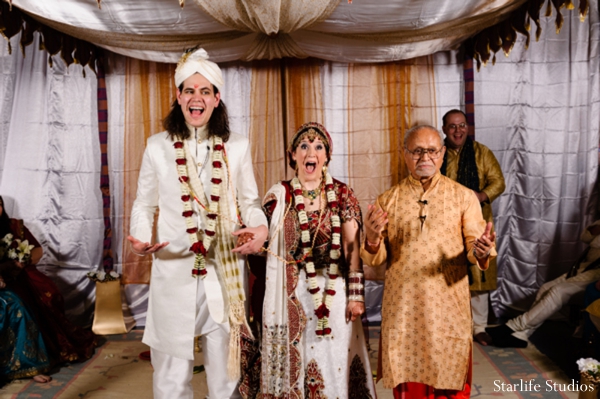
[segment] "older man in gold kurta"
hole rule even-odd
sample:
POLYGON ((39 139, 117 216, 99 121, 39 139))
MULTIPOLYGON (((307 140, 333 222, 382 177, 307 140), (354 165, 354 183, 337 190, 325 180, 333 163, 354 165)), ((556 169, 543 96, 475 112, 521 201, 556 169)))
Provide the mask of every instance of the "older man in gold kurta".
MULTIPOLYGON (((492 202, 505 191, 505 183, 502 171, 498 162, 492 151, 484 145, 473 140, 468 137, 468 125, 465 113, 457 109, 452 109, 443 116, 443 131, 446 136, 445 143, 447 149, 441 169, 442 174, 473 190, 481 205, 484 219, 493 223, 492 202)), ((469 276, 473 321, 473 334, 476 341, 483 345, 492 344, 492 339, 485 330, 488 322, 489 292, 497 288, 497 269, 496 260, 492 259, 488 269, 484 271, 479 270, 476 265, 470 264, 469 269, 469 276)))
POLYGON ((375 205, 369 207, 365 220, 366 241, 360 253, 366 265, 376 267, 387 261, 382 316, 382 375, 385 387, 395 389, 395 395, 418 397, 430 394, 440 394, 459 397, 468 397, 470 393, 472 326, 467 270, 468 259, 483 269, 487 268, 490 258, 495 256, 495 234, 490 232, 491 226, 484 221, 479 203, 473 192, 439 173, 445 150, 439 132, 431 126, 418 126, 407 132, 404 145, 404 154, 410 176, 379 196, 375 205))

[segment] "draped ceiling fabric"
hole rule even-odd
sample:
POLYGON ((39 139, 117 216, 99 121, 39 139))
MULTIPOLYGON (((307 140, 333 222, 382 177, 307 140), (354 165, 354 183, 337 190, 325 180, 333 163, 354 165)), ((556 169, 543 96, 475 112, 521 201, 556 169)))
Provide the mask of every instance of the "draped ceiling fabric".
POLYGON ((215 1, 205 0, 187 0, 181 7, 177 0, 102 0, 98 6, 94 0, 13 0, 12 4, 39 22, 56 30, 126 56, 157 62, 175 63, 184 49, 201 44, 216 62, 292 57, 297 58, 311 57, 340 62, 382 62, 409 59, 457 47, 465 40, 481 30, 499 23, 524 4, 526 0, 474 0, 452 1, 426 0, 419 1, 401 0, 356 1, 352 3, 342 0, 290 0, 268 1, 230 0, 215 1))

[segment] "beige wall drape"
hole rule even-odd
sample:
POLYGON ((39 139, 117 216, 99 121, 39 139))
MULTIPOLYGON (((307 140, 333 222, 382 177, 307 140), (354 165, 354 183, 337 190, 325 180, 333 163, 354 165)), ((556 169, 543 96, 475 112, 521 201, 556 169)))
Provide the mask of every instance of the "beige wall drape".
MULTIPOLYGON (((289 142, 300 126, 308 122, 313 122, 324 123, 323 110, 322 92, 320 70, 321 61, 314 59, 308 60, 287 60, 285 70, 285 102, 286 124, 282 139, 286 149, 289 145, 289 142)), ((294 175, 293 170, 287 166, 285 175, 287 179, 291 179, 294 175)))
POLYGON ((427 57, 414 60, 380 64, 350 64, 348 76, 348 170, 349 182, 365 211, 366 204, 374 202, 377 196, 407 176, 407 172, 402 149, 405 131, 418 124, 428 124, 435 125, 436 110, 435 101, 435 83, 432 63, 427 57))
POLYGON ((280 180, 285 176, 285 143, 280 139, 283 128, 282 94, 282 77, 281 64, 280 60, 271 62, 259 61, 252 63, 252 70, 250 118, 250 127, 249 138, 251 142, 254 171, 258 187, 259 195, 263 196, 271 186, 280 180))
POLYGON ((124 145, 123 149, 124 153, 123 200, 123 255, 123 274, 122 283, 127 284, 138 284, 149 283, 150 276, 151 256, 139 257, 131 252, 131 248, 127 240, 132 204, 136 197, 137 181, 147 138, 153 134, 162 131, 162 119, 168 114, 171 105, 175 98, 175 89, 173 79, 175 65, 170 64, 156 63, 127 58, 126 71, 124 145))

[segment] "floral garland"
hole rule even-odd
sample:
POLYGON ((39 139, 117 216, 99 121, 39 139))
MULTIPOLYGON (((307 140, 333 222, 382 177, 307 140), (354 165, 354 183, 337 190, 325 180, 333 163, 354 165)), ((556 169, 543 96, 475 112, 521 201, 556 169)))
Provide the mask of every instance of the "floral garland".
POLYGON ((331 262, 328 267, 327 276, 324 293, 320 293, 321 290, 317 283, 315 266, 312 252, 308 220, 305 208, 302 192, 302 187, 297 177, 292 180, 292 184, 295 204, 300 224, 301 234, 301 245, 303 250, 306 268, 306 274, 309 280, 309 292, 311 293, 315 309, 315 313, 318 318, 316 332, 316 336, 330 336, 332 331, 329 322, 330 311, 335 293, 335 281, 338 276, 338 265, 341 252, 341 221, 339 215, 339 206, 334 189, 333 180, 329 173, 327 173, 325 187, 328 204, 333 214, 331 217, 332 229, 332 238, 330 250, 330 256, 331 262))
POLYGON ((212 165, 211 192, 207 216, 207 225, 202 240, 199 240, 199 233, 197 225, 193 217, 194 213, 192 204, 194 199, 188 184, 189 179, 187 165, 187 160, 185 154, 184 145, 182 141, 175 142, 174 145, 176 152, 176 161, 182 195, 181 198, 184 210, 182 215, 185 219, 188 236, 191 244, 190 251, 196 254, 192 274, 195 277, 199 276, 203 279, 207 273, 206 266, 206 257, 216 233, 215 229, 217 221, 220 187, 222 180, 223 152, 224 146, 221 138, 213 136, 213 151, 211 159, 212 165))

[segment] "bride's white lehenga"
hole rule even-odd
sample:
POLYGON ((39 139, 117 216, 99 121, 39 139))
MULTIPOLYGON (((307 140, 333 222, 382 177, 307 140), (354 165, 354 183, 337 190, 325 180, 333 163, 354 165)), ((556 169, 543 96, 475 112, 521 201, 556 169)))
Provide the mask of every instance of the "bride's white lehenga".
MULTIPOLYGON (((261 389, 263 398, 315 398, 341 399, 346 398, 367 399, 376 397, 367 348, 360 319, 346 323, 348 265, 344 262, 344 255, 340 257, 338 277, 335 281, 333 300, 330 310, 329 321, 332 336, 326 337, 317 336, 317 319, 304 263, 283 263, 282 258, 289 260, 302 258, 300 226, 289 182, 281 182, 273 187, 265 197, 264 204, 270 223, 271 250, 279 255, 267 254, 266 288, 263 312, 263 323, 261 389)), ((327 268, 331 243, 331 210, 325 209, 321 211, 307 212, 312 240, 317 233, 313 250, 314 260, 317 270, 317 283, 322 293, 325 289, 327 268), (317 232, 319 216, 322 220, 317 232)), ((334 180, 334 188, 339 204, 341 222, 354 219, 361 224, 361 215, 358 203, 352 192, 344 183, 334 180)))

